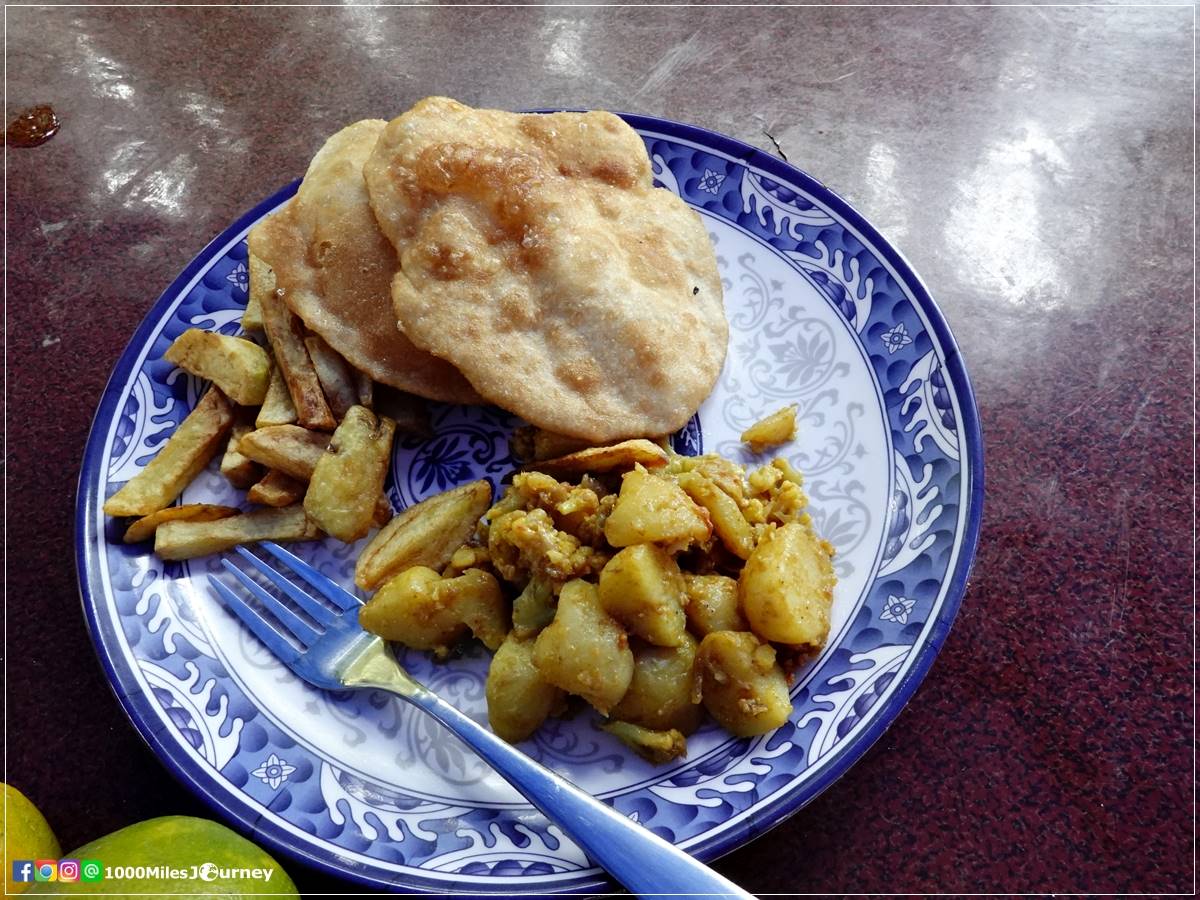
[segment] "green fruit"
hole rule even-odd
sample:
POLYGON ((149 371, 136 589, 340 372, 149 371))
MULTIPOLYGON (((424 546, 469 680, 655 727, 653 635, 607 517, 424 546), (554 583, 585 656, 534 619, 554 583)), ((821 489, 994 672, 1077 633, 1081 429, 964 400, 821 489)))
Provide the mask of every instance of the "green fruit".
POLYGON ((204 894, 235 898, 266 894, 298 898, 296 887, 281 866, 263 850, 231 830, 212 821, 184 816, 168 816, 134 824, 82 846, 68 855, 71 860, 98 862, 103 866, 104 879, 85 883, 86 872, 81 872, 81 880, 71 883, 49 882, 34 884, 27 894, 86 893, 113 895, 138 895, 143 898, 156 898, 182 894, 204 894), (130 872, 119 880, 115 877, 123 867, 148 869, 141 878, 130 872), (262 877, 267 869, 272 873, 269 879, 262 877))
POLYGON ((7 784, 2 784, 4 816, 0 816, 0 834, 3 838, 4 854, 4 871, 6 894, 17 894, 29 888, 31 883, 12 881, 12 860, 20 860, 57 859, 62 855, 59 843, 41 812, 18 790, 7 784))

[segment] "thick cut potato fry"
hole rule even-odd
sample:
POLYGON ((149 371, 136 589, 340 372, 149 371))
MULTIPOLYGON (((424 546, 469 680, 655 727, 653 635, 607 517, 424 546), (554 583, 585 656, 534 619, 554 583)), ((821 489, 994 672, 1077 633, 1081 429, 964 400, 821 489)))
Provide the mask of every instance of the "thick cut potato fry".
POLYGON ((389 578, 413 566, 426 566, 440 571, 448 564, 454 552, 465 543, 490 504, 492 495, 490 483, 482 480, 463 485, 425 500, 405 510, 391 520, 370 542, 359 556, 355 571, 355 583, 365 590, 375 590, 389 578))
POLYGON ((667 465, 668 455, 663 448, 645 439, 633 439, 609 446, 588 448, 553 459, 540 461, 535 464, 537 471, 552 474, 575 474, 580 473, 599 474, 632 469, 639 464, 647 468, 658 468, 667 465))
POLYGON ((205 394, 150 463, 104 503, 103 510, 109 516, 145 516, 169 506, 183 490, 220 450, 222 442, 231 429, 234 419, 234 409, 221 391, 214 387, 205 394))
POLYGON ((795 437, 797 406, 791 405, 780 409, 752 425, 741 434, 740 440, 749 445, 753 452, 758 453, 769 447, 786 443, 795 437))
POLYGON ((321 430, 332 430, 337 424, 327 403, 304 341, 303 326, 276 291, 261 296, 264 329, 272 347, 297 413, 299 423, 305 427, 321 430))
POLYGON ((739 576, 739 594, 742 608, 753 632, 763 639, 796 646, 821 647, 828 636, 833 591, 836 581, 832 564, 833 548, 829 543, 818 538, 808 526, 792 522, 765 534, 739 576))
POLYGON ((775 649, 748 632, 717 631, 709 634, 701 641, 696 660, 697 677, 704 706, 725 729, 740 737, 754 736, 774 730, 787 721, 792 709, 784 672, 777 662, 775 649))
POLYGON ((589 447, 588 441, 555 433, 530 425, 524 425, 514 430, 510 443, 510 447, 515 457, 523 462, 537 462, 571 454, 589 447))
POLYGON ((251 503, 273 507, 285 507, 301 502, 305 495, 307 487, 305 482, 277 470, 270 470, 260 481, 250 487, 247 493, 247 500, 251 503))
POLYGON ((127 530, 124 537, 124 543, 136 543, 152 537, 159 526, 167 522, 176 521, 208 522, 236 515, 241 511, 234 507, 206 504, 187 504, 180 506, 166 508, 139 519, 132 523, 127 530))
POLYGON ((706 509, 717 535, 728 550, 743 560, 748 559, 755 546, 754 533, 734 498, 707 478, 695 471, 681 473, 677 479, 679 485, 694 501, 706 509))
POLYGON ((358 370, 353 370, 353 377, 355 386, 355 390, 358 400, 358 404, 369 409, 374 409, 374 380, 368 375, 358 370))
POLYGON ((366 535, 372 525, 376 506, 390 462, 395 423, 386 417, 377 418, 374 413, 364 407, 352 405, 330 440, 327 449, 317 461, 304 501, 305 512, 325 532, 347 543, 351 543, 366 535))
POLYGON ((692 544, 707 541, 711 535, 712 527, 707 515, 676 483, 647 473, 644 469, 639 468, 624 475, 617 502, 604 527, 605 536, 612 546, 621 547, 650 542, 662 544, 669 550, 682 549, 692 544))
POLYGON ((272 367, 270 384, 265 398, 255 421, 255 428, 263 428, 274 425, 294 424, 297 420, 297 413, 280 368, 276 365, 272 367))
POLYGON ((270 469, 275 469, 302 481, 310 480, 317 463, 328 445, 330 438, 328 434, 308 430, 296 425, 278 425, 258 429, 247 433, 239 443, 239 452, 270 469))
POLYGON ((350 408, 358 403, 358 394, 352 370, 345 360, 320 337, 313 335, 305 338, 305 346, 308 351, 322 389, 334 417, 340 422, 350 408))
POLYGON ((398 432, 427 438, 433 435, 428 408, 424 399, 384 384, 376 384, 374 391, 374 404, 372 408, 380 414, 385 415, 395 421, 398 432))
POLYGON ((244 331, 259 331, 263 330, 262 311, 262 294, 273 294, 276 288, 274 271, 265 261, 253 254, 249 254, 248 263, 249 286, 247 307, 242 316, 242 326, 244 331))
POLYGON ((256 406, 264 402, 270 381, 270 358, 264 349, 251 341, 201 329, 191 328, 182 333, 165 352, 164 358, 197 377, 208 379, 234 402, 244 406, 256 406))
POLYGON ((372 523, 373 527, 381 528, 389 522, 393 515, 393 510, 390 502, 385 494, 381 494, 376 503, 372 523))
POLYGON ((240 438, 253 429, 253 425, 245 421, 236 421, 232 428, 220 466, 221 473, 235 488, 247 489, 257 481, 261 474, 261 466, 239 452, 238 445, 240 438))
POLYGON ((279 541, 317 540, 323 536, 321 531, 307 518, 301 505, 277 509, 268 508, 255 510, 227 518, 206 522, 177 521, 164 523, 156 531, 154 548, 156 555, 165 560, 182 560, 219 553, 237 545, 264 540, 279 541))

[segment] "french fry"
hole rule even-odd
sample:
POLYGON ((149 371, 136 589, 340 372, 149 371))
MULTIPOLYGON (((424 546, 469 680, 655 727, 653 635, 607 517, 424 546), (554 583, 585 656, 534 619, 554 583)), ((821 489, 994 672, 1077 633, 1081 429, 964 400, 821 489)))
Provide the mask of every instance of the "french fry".
POLYGON ((302 324, 286 305, 279 291, 261 295, 261 303, 264 328, 296 410, 299 423, 308 428, 330 431, 337 425, 326 401, 307 349, 304 344, 302 324))
POLYGON ((369 409, 373 409, 374 405, 374 382, 370 375, 356 369, 353 373, 355 384, 356 392, 359 404, 369 409))
POLYGON ((247 499, 250 503, 274 507, 286 507, 300 502, 304 497, 307 487, 305 482, 277 470, 270 470, 259 482, 250 487, 247 493, 247 499))
POLYGON ((309 480, 318 461, 328 445, 330 438, 328 434, 306 430, 296 425, 275 425, 248 432, 239 443, 239 452, 270 469, 275 469, 302 481, 309 480))
POLYGON ((351 369, 344 359, 319 336, 313 335, 305 338, 304 342, 326 399, 335 418, 340 422, 351 407, 357 404, 358 396, 351 369))
POLYGON ((270 380, 270 359, 265 350, 251 341, 214 332, 193 328, 185 331, 173 342, 164 355, 167 360, 196 376, 209 380, 238 405, 253 406, 261 404, 266 396, 270 380))
POLYGON ((304 509, 309 518, 327 533, 347 543, 351 543, 366 535, 371 528, 390 460, 395 423, 386 417, 378 418, 363 406, 351 406, 329 442, 329 446, 317 463, 304 498, 304 509))
POLYGON ((514 430, 510 443, 514 455, 519 459, 526 462, 541 461, 567 455, 592 446, 588 441, 551 432, 532 425, 525 425, 514 430))
POLYGON ((277 509, 270 508, 254 510, 230 517, 208 522, 177 521, 164 523, 156 531, 154 548, 156 555, 165 560, 182 560, 221 552, 237 545, 265 540, 280 541, 316 540, 323 536, 321 531, 307 518, 301 505, 277 509))
POLYGON ((366 590, 375 590, 391 577, 413 566, 425 566, 440 571, 448 564, 454 552, 466 542, 480 519, 491 503, 492 492, 489 482, 482 480, 463 485, 425 500, 403 511, 382 528, 363 550, 358 559, 355 571, 355 584, 366 590))
POLYGON ((170 505, 183 490, 220 450, 221 443, 231 429, 234 418, 233 406, 219 389, 213 387, 205 394, 172 435, 156 457, 141 471, 104 503, 103 510, 109 516, 146 516, 170 505))
POLYGON ((297 413, 280 368, 276 364, 272 369, 270 382, 266 396, 256 418, 255 427, 262 428, 273 425, 292 424, 297 421, 297 413))
POLYGON ((385 493, 381 493, 375 504, 372 526, 377 528, 381 528, 389 522, 393 515, 393 510, 390 502, 385 493))
POLYGON ((433 435, 428 409, 424 400, 414 395, 380 383, 374 391, 374 408, 380 415, 385 415, 395 421, 397 432, 429 438, 433 435))
POLYGON ((247 307, 242 316, 242 326, 245 331, 259 331, 263 330, 262 311, 262 294, 275 292, 275 278, 273 270, 265 261, 251 253, 248 257, 249 286, 247 307))
POLYGON ((253 429, 253 425, 246 421, 236 421, 232 428, 220 466, 221 473, 234 487, 245 490, 259 479, 261 472, 259 465, 240 453, 237 448, 240 438, 253 429))
POLYGON ((137 543, 152 537, 159 526, 167 522, 178 521, 207 522, 229 517, 237 514, 241 511, 234 507, 206 504, 187 504, 179 506, 166 508, 139 519, 132 523, 125 532, 124 543, 137 543))
POLYGON ((657 468, 666 465, 669 456, 665 450, 652 442, 644 439, 635 439, 621 442, 610 446, 589 448, 552 459, 540 461, 526 466, 548 474, 590 473, 594 474, 631 469, 637 464, 650 468, 657 468))

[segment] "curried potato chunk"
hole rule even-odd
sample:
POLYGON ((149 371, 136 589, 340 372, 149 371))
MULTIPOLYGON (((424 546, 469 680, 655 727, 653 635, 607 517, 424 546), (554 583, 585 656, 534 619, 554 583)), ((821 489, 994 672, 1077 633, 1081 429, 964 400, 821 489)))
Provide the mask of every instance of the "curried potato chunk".
POLYGON ((270 358, 264 349, 251 341, 200 329, 192 328, 183 332, 169 347, 163 357, 193 375, 209 380, 234 402, 244 406, 255 406, 264 402, 270 381, 270 358))
POLYGON ((632 679, 626 694, 609 712, 612 718, 655 730, 675 729, 687 736, 697 729, 703 717, 703 710, 693 698, 695 656, 698 646, 695 639, 685 633, 683 643, 676 647, 661 647, 639 642, 633 646, 634 670, 632 679))
POLYGON ((363 628, 388 640, 421 650, 433 650, 444 656, 452 645, 464 636, 468 630, 492 650, 499 648, 508 630, 508 610, 498 584, 493 575, 474 568, 456 578, 444 579, 432 569, 422 566, 414 566, 387 582, 359 612, 359 620, 363 628))
POLYGON ((297 420, 297 413, 280 368, 274 364, 271 371, 271 378, 266 396, 255 420, 255 427, 260 429, 274 425, 294 424, 297 420))
POLYGON ((760 735, 779 727, 787 720, 792 708, 784 672, 777 662, 774 648, 747 632, 718 631, 709 634, 702 640, 697 654, 696 667, 704 706, 725 729, 740 737, 760 735))
POLYGON ((621 547, 650 542, 666 545, 669 550, 679 549, 708 540, 711 535, 712 527, 707 515, 676 483, 650 474, 640 467, 624 475, 617 503, 605 523, 604 532, 609 543, 616 547, 621 547))
POLYGON ((686 738, 680 731, 674 729, 664 730, 654 730, 624 721, 611 721, 601 725, 601 729, 617 738, 628 747, 653 764, 660 765, 680 757, 686 756, 686 738))
POLYGON ((599 597, 604 610, 620 622, 627 630, 651 643, 671 647, 679 646, 686 641, 686 619, 684 611, 684 581, 677 562, 661 548, 653 544, 637 544, 620 550, 605 566, 599 576, 599 597))
POLYGON ((303 342, 303 325, 287 306, 279 293, 273 292, 261 294, 263 325, 297 413, 298 422, 304 427, 322 430, 332 430, 336 423, 327 403, 307 349, 303 342))
POLYGON ((744 560, 750 556, 755 544, 754 533, 734 498, 707 478, 695 471, 689 471, 678 475, 678 484, 691 498, 708 512, 714 530, 726 548, 735 555, 744 560))
POLYGON ((444 600, 439 599, 433 588, 442 580, 437 571, 423 566, 413 566, 388 581, 359 611, 359 621, 363 628, 384 638, 416 649, 433 650, 444 656, 449 652, 449 648, 465 634, 467 627, 444 600))
POLYGON ((631 469, 638 465, 650 468, 657 468, 667 465, 668 455, 663 448, 646 439, 633 439, 608 446, 587 448, 556 458, 539 461, 530 465, 538 471, 550 474, 597 474, 631 469))
POLYGON ((181 560, 218 553, 240 544, 264 540, 279 541, 316 540, 323 536, 320 530, 306 518, 302 506, 296 505, 280 509, 260 509, 209 522, 174 521, 163 524, 156 530, 154 550, 159 557, 166 560, 181 560))
POLYGON ((828 635, 835 578, 832 565, 833 547, 815 535, 809 527, 799 523, 789 523, 765 533, 739 576, 739 595, 742 609, 754 633, 763 639, 798 646, 821 647, 828 635))
POLYGON ((241 454, 237 447, 241 438, 252 429, 252 425, 245 421, 236 421, 232 427, 220 465, 221 474, 235 487, 243 490, 248 488, 260 479, 261 470, 258 464, 241 454))
POLYGON ((797 407, 793 405, 784 407, 752 425, 741 434, 740 440, 749 445, 753 452, 759 453, 768 447, 779 445, 793 440, 795 436, 797 407))
POLYGON ((500 646, 490 664, 485 689, 489 721, 493 731, 500 737, 512 743, 524 740, 533 734, 547 718, 565 706, 565 693, 545 680, 533 662, 534 641, 510 636, 500 646))
POLYGON ((325 451, 330 439, 328 434, 308 430, 296 425, 277 425, 257 429, 246 434, 239 443, 238 450, 245 456, 271 469, 277 470, 302 481, 310 480, 317 463, 325 451))
POLYGON ((355 571, 355 583, 365 590, 374 590, 390 577, 413 566, 425 566, 440 570, 448 564, 454 552, 465 543, 489 505, 492 495, 490 483, 482 480, 463 485, 425 500, 405 510, 391 520, 370 542, 359 556, 355 571))
POLYGON ((625 695, 633 675, 634 661, 627 637, 620 624, 603 610, 595 586, 578 579, 563 585, 554 621, 536 637, 533 657, 535 665, 547 681, 570 693, 581 696, 604 715, 625 695))
POLYGON ((340 355, 318 336, 310 335, 303 340, 327 401, 335 418, 340 422, 351 407, 358 404, 358 393, 352 369, 340 355))
POLYGON ((183 490, 220 450, 221 443, 231 429, 234 418, 233 408, 222 392, 215 387, 209 389, 179 426, 156 456, 145 467, 104 503, 103 512, 111 516, 145 516, 169 506, 183 490))
POLYGON ((186 504, 180 506, 163 509, 137 520, 130 525, 124 536, 124 543, 136 543, 152 537, 159 526, 169 521, 211 521, 239 514, 239 509, 232 507, 207 504, 186 504))
POLYGON ((347 543, 351 543, 366 535, 372 526, 375 508, 380 497, 390 460, 395 424, 387 417, 378 418, 365 407, 353 405, 328 441, 328 447, 316 463, 304 501, 306 513, 325 532, 347 543))
POLYGON ((720 575, 698 575, 685 573, 686 614, 690 631, 702 638, 713 631, 749 631, 750 626, 742 614, 739 605, 738 584, 735 579, 720 575))
POLYGON ((471 568, 458 577, 443 579, 435 588, 435 593, 454 610, 457 616, 467 627, 489 650, 496 651, 501 645, 509 630, 510 610, 495 576, 480 569, 471 568))
POLYGON ((305 482, 277 470, 269 470, 261 480, 250 487, 247 493, 247 500, 252 503, 274 507, 285 507, 302 501, 308 488, 305 482))
POLYGON ((248 256, 248 271, 249 285, 247 306, 242 317, 242 326, 245 331, 262 330, 262 295, 274 293, 276 288, 274 270, 264 261, 251 252, 248 256))

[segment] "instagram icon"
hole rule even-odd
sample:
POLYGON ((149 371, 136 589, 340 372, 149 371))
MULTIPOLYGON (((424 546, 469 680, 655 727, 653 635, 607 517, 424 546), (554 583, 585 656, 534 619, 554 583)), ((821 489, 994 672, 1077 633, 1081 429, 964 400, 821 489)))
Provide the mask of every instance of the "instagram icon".
POLYGON ((79 880, 80 868, 79 860, 65 859, 59 862, 58 871, 58 880, 61 882, 75 882, 79 880))

